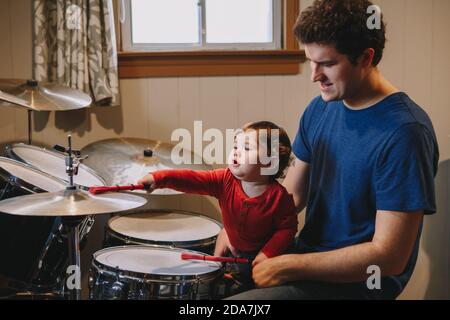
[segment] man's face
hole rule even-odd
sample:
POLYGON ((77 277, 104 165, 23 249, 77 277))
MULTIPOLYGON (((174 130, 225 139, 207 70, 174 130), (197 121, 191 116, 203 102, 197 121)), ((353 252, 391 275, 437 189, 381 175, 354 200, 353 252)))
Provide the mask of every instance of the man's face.
POLYGON ((357 92, 363 77, 363 70, 359 63, 355 66, 351 64, 347 56, 342 54, 337 51, 334 45, 324 45, 315 43, 305 44, 305 53, 307 58, 310 62, 312 74, 311 75, 311 80, 318 83, 324 101, 329 101, 346 99, 350 99, 357 92))

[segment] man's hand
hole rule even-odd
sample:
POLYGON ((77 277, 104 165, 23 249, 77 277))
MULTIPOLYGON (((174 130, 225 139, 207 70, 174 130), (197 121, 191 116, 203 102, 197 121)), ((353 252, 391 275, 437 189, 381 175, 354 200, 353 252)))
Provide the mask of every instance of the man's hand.
MULTIPOLYGON (((267 258, 253 265, 253 274, 252 276, 256 286, 259 288, 277 286, 282 284, 286 281, 282 276, 285 264, 285 260, 288 255, 283 255, 272 258, 267 258)), ((258 259, 259 253, 257 257, 258 259)))
POLYGON ((155 182, 154 178, 152 174, 148 174, 142 178, 136 183, 141 184, 148 185, 150 186, 148 190, 147 188, 147 192, 150 193, 154 191, 155 189, 155 182))
POLYGON ((256 265, 264 260, 268 259, 268 257, 261 251, 260 251, 253 261, 252 263, 252 267, 255 267, 256 265))
POLYGON ((228 236, 225 230, 226 229, 222 229, 217 238, 214 254, 214 256, 226 256, 227 253, 231 252, 233 256, 237 257, 237 250, 230 244, 228 236))

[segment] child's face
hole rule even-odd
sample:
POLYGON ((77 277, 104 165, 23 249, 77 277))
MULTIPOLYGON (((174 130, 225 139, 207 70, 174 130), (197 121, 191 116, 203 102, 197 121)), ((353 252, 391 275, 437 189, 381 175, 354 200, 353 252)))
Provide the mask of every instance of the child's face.
POLYGON ((258 135, 256 130, 250 130, 238 134, 235 138, 233 149, 230 153, 228 160, 229 168, 234 176, 240 180, 249 181, 259 181, 268 177, 266 176, 261 176, 261 170, 262 166, 259 160, 258 135))

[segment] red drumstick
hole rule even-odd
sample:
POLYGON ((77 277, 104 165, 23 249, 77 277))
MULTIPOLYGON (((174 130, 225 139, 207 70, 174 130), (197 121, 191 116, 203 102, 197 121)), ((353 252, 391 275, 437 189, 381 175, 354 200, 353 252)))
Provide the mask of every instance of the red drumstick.
POLYGON ((140 190, 144 189, 147 190, 151 187, 147 184, 132 184, 130 185, 126 185, 106 186, 99 186, 91 187, 89 188, 89 192, 93 194, 98 194, 106 192, 115 192, 129 190, 140 190))
POLYGON ((182 253, 180 257, 184 260, 191 260, 189 259, 198 260, 210 261, 219 262, 240 263, 250 263, 250 260, 249 260, 245 258, 225 257, 210 256, 202 255, 187 253, 182 253))

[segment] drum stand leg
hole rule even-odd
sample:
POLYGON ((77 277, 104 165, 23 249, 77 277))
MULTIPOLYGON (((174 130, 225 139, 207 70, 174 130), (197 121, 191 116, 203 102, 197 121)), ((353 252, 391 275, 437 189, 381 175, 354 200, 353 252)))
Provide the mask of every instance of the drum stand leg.
POLYGON ((0 200, 3 200, 5 197, 7 193, 10 189, 11 186, 8 182, 1 191, 0 194, 0 200))
POLYGON ((45 245, 40 254, 31 273, 31 279, 30 284, 33 284, 38 280, 40 271, 41 271, 42 263, 48 252, 51 244, 55 239, 56 237, 55 224, 59 225, 62 223, 59 221, 55 221, 50 232, 50 234, 46 241, 45 245))
POLYGON ((64 229, 67 233, 68 247, 69 263, 69 267, 75 267, 75 287, 72 287, 69 285, 70 279, 67 280, 66 284, 69 294, 69 300, 81 300, 81 280, 80 257, 80 247, 78 227, 81 222, 82 222, 85 217, 81 216, 79 217, 66 217, 62 218, 64 229))

